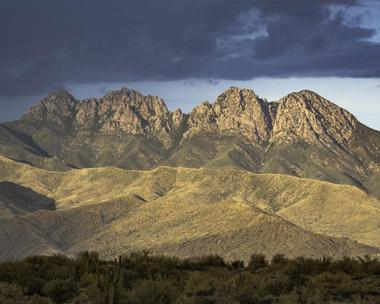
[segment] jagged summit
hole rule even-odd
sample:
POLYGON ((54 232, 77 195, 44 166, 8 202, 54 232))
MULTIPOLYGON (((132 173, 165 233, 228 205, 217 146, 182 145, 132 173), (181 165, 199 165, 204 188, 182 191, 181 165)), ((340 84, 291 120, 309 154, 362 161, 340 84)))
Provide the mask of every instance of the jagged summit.
POLYGON ((52 94, 43 100, 21 118, 38 123, 47 121, 62 127, 69 126, 75 129, 90 129, 96 127, 101 132, 120 132, 128 134, 155 137, 160 142, 167 147, 173 144, 174 137, 178 136, 177 130, 186 121, 186 127, 183 133, 183 139, 189 139, 201 134, 219 135, 224 134, 230 135, 237 134, 243 137, 247 142, 261 143, 270 141, 285 142, 293 142, 302 141, 310 143, 318 142, 329 145, 335 142, 341 144, 348 144, 358 133, 358 122, 353 115, 312 91, 306 90, 291 93, 277 101, 270 103, 260 97, 251 89, 231 87, 217 97, 214 103, 204 102, 194 108, 189 114, 185 114, 180 110, 173 112, 169 111, 164 101, 156 96, 144 96, 140 92, 124 87, 119 90, 109 92, 104 96, 97 99, 93 98, 77 101, 68 91, 60 91, 52 94))
POLYGON ((190 138, 201 133, 207 133, 214 134, 223 133, 230 134, 239 133, 248 140, 256 142, 268 141, 272 126, 272 116, 268 103, 257 96, 253 90, 232 87, 217 97, 216 101, 212 104, 204 103, 194 108, 189 115, 188 124, 188 129, 184 136, 186 138, 190 138))
POLYGON ((277 101, 270 103, 260 97, 251 89, 231 87, 217 97, 214 103, 204 102, 197 106, 188 114, 184 114, 180 109, 174 112, 170 112, 162 98, 155 96, 144 96, 140 92, 124 87, 119 90, 109 92, 101 98, 93 98, 77 101, 68 91, 59 91, 52 94, 43 100, 24 115, 22 119, 39 123, 48 121, 59 126, 77 129, 90 129, 95 127, 102 132, 119 132, 135 135, 142 135, 152 138, 154 137, 166 147, 170 147, 174 141, 174 137, 178 137, 177 130, 186 120, 186 127, 183 133, 184 140, 203 134, 218 135, 223 134, 230 135, 237 134, 249 142, 262 143, 270 141, 285 142, 293 142, 302 141, 310 143, 318 142, 329 145, 333 143, 347 144, 358 134, 358 122, 353 115, 312 91, 306 90, 291 93, 277 101))
POLYGON ((119 90, 110 92, 100 98, 93 98, 81 100, 77 100, 69 93, 65 91, 59 91, 47 97, 23 116, 21 119, 38 123, 49 123, 55 126, 77 130, 87 130, 96 128, 99 132, 114 133, 122 133, 136 135, 142 135, 154 138, 165 146, 169 146, 176 130, 182 122, 183 116, 182 111, 170 112, 162 99, 156 96, 144 96, 139 92, 125 87, 119 90))
POLYGON ((157 96, 147 95, 145 96, 140 92, 136 90, 128 88, 129 87, 123 87, 117 90, 109 91, 102 97, 98 99, 101 103, 104 100, 112 100, 116 102, 125 101, 133 102, 134 101, 140 101, 147 102, 157 100, 161 100, 164 105, 165 103, 161 98, 157 96))
POLYGON ((331 143, 347 144, 357 133, 358 122, 354 116, 316 93, 309 90, 304 90, 292 93, 277 101, 270 103, 256 95, 253 90, 231 87, 219 96, 213 104, 203 103, 193 109, 189 116, 188 124, 189 128, 185 135, 186 139, 201 133, 219 134, 217 133, 239 134, 248 140, 258 143, 269 141, 288 142, 302 141, 312 143, 333 144, 331 143))
POLYGON ((61 90, 60 90, 50 93, 46 99, 47 100, 51 100, 55 99, 64 98, 75 99, 71 93, 68 91, 63 89, 61 90))
POLYGON ((274 140, 293 142, 301 140, 308 142, 319 142, 327 144, 339 143, 340 144, 347 144, 357 135, 358 127, 358 121, 353 115, 314 92, 307 90, 303 90, 296 93, 292 93, 281 99, 278 103, 278 107, 276 113, 276 119, 274 125, 272 134, 274 140))
POLYGON ((36 122, 40 122, 44 120, 54 120, 57 124, 64 125, 67 118, 73 113, 75 106, 76 101, 74 97, 68 92, 64 90, 60 90, 51 94, 45 98, 38 104, 32 107, 28 112, 23 115, 22 119, 36 122))

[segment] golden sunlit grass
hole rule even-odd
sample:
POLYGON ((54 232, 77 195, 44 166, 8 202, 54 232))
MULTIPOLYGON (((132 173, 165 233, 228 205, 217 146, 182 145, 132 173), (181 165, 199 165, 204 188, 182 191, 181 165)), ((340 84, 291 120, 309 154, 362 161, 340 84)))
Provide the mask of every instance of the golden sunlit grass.
POLYGON ((372 246, 380 246, 380 202, 356 187, 274 174, 255 174, 248 171, 232 169, 195 169, 179 167, 160 167, 150 171, 127 170, 111 167, 84 169, 73 169, 66 172, 47 171, 0 157, 0 180, 14 182, 54 199, 56 202, 58 211, 66 212, 75 208, 91 210, 92 206, 97 206, 117 202, 128 204, 133 201, 133 207, 128 215, 112 221, 100 231, 72 245, 71 250, 77 251, 86 246, 110 255, 127 249, 147 247, 157 249, 170 247, 178 254, 183 254, 177 249, 177 244, 188 244, 187 252, 192 250, 190 244, 195 240, 205 241, 204 248, 212 250, 216 246, 222 252, 222 239, 229 235, 228 243, 235 244, 235 248, 229 248, 230 257, 239 250, 248 255, 252 250, 253 243, 261 244, 269 254, 274 253, 276 244, 285 247, 288 242, 292 242, 295 256, 301 245, 310 240, 310 255, 314 250, 317 254, 323 254, 317 249, 330 250, 332 254, 339 252, 339 242, 335 243, 328 239, 304 230, 325 234, 334 237, 347 237, 372 246), (283 238, 287 234, 289 239, 281 243, 279 238, 283 238), (302 228, 295 227, 292 223, 302 228))

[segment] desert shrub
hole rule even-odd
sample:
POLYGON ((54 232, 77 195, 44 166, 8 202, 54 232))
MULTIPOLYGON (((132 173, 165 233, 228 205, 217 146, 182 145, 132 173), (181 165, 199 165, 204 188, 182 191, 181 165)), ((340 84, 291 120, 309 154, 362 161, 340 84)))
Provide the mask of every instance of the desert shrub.
POLYGON ((376 258, 372 258, 369 256, 365 256, 363 257, 359 257, 358 256, 357 261, 359 265, 358 267, 362 273, 372 274, 376 275, 380 275, 380 263, 378 259, 376 258))
POLYGON ((160 280, 173 278, 174 279, 178 279, 181 267, 179 259, 175 257, 161 256, 155 256, 146 251, 136 252, 124 257, 122 265, 123 265, 124 286, 127 288, 131 288, 131 281, 142 279, 155 279, 160 280))
POLYGON ((279 296, 281 294, 286 293, 291 290, 291 282, 289 282, 289 278, 285 275, 280 274, 280 275, 273 277, 266 277, 261 280, 258 287, 258 294, 262 296, 271 295, 279 296))
POLYGON ((234 292, 234 297, 236 301, 242 304, 254 304, 258 303, 259 299, 259 297, 257 294, 257 287, 260 283, 260 279, 256 277, 252 277, 252 273, 248 273, 248 276, 245 272, 245 284, 239 288, 237 288, 234 292))
POLYGON ((133 252, 128 255, 124 256, 123 259, 126 263, 139 264, 145 264, 152 260, 153 258, 153 256, 151 252, 146 250, 143 250, 139 251, 133 252))
POLYGON ((180 292, 179 288, 177 286, 176 282, 165 280, 158 281, 152 280, 142 280, 130 290, 127 294, 127 303, 134 304, 165 304, 174 303, 180 292))
POLYGON ((81 273, 90 272, 95 272, 96 270, 96 265, 99 261, 99 254, 96 252, 83 251, 78 253, 76 258, 75 263, 77 267, 76 269, 81 273))
POLYGON ((217 255, 207 255, 209 256, 205 256, 188 259, 185 263, 189 263, 186 265, 188 265, 187 269, 194 270, 199 270, 204 269, 210 267, 223 267, 227 266, 223 258, 217 255))
POLYGON ((37 294, 42 295, 42 290, 47 283, 47 281, 41 278, 37 277, 30 277, 26 282, 24 285, 24 290, 25 294, 30 295, 32 295, 37 294))
POLYGON ((236 270, 234 271, 239 271, 243 269, 244 267, 244 261, 240 260, 233 260, 230 264, 231 269, 236 270))
POLYGON ((43 294, 48 297, 49 297, 58 303, 63 303, 68 300, 72 298, 77 294, 78 290, 76 285, 74 281, 70 280, 64 280, 57 279, 49 281, 44 287, 43 290, 43 294))
POLYGON ((26 302, 23 303, 27 304, 54 304, 54 303, 51 299, 37 295, 33 295, 33 296, 29 298, 26 302))
POLYGON ((252 255, 251 256, 248 265, 248 269, 252 271, 256 271, 260 269, 264 268, 268 266, 268 262, 263 254, 254 254, 252 255))
POLYGON ((288 264, 294 264, 294 267, 298 269, 298 271, 304 275, 310 275, 323 272, 325 267, 322 261, 322 260, 308 258, 302 257, 297 257, 288 264))
POLYGON ((21 286, 20 286, 16 284, 12 284, 1 282, 0 283, 0 303, 3 304, 54 304, 54 303, 51 299, 37 295, 29 296, 24 295, 21 286))
POLYGON ((326 297, 329 295, 332 299, 342 300, 346 300, 350 298, 354 294, 359 292, 358 285, 353 282, 352 278, 348 275, 342 272, 338 273, 332 273, 324 272, 313 277, 311 283, 315 290, 321 290, 326 297))
POLYGON ((153 278, 162 279, 168 279, 172 277, 176 277, 178 276, 179 268, 179 262, 177 258, 162 256, 156 256, 158 257, 154 257, 148 262, 149 278, 155 279, 153 278))
POLYGON ((24 299, 22 289, 19 285, 15 284, 0 282, 0 303, 5 304, 16 304, 21 303, 24 299))
POLYGON ((349 275, 353 275, 357 274, 361 272, 361 267, 358 261, 352 258, 348 257, 345 257, 340 260, 335 261, 330 269, 330 272, 343 272, 349 275))
POLYGON ((380 263, 377 259, 374 263, 373 261, 370 265, 368 265, 367 269, 367 273, 375 275, 380 275, 380 263))
POLYGON ((285 267, 288 262, 288 259, 282 254, 277 254, 273 256, 271 262, 271 266, 276 269, 280 269, 284 267, 285 267))
POLYGON ((192 273, 191 274, 187 280, 185 286, 184 290, 185 294, 189 295, 190 296, 194 295, 195 296, 209 296, 214 294, 215 290, 215 281, 211 275, 197 271, 192 273))
POLYGON ((287 274, 291 283, 295 286, 299 286, 305 284, 308 276, 312 276, 323 272, 328 270, 332 271, 329 259, 314 259, 302 257, 298 257, 288 261, 284 269, 285 274, 287 274))
MULTIPOLYGON (((115 288, 115 304, 154 303, 234 304, 291 303, 317 304, 322 303, 375 303, 380 296, 380 262, 376 259, 368 257, 333 260, 327 258, 317 259, 302 258, 288 259, 281 255, 274 256, 269 267, 264 255, 254 254, 246 267, 241 261, 233 261, 226 263, 220 256, 210 256, 180 260, 174 257, 155 256, 146 251, 124 256, 118 265, 123 278, 115 288)), ((60 255, 48 257, 33 256, 20 261, 0 263, 0 304, 41 304, 62 303, 103 304, 107 296, 107 288, 113 263, 99 259, 96 253, 82 252, 75 260, 60 255), (97 269, 99 269, 100 289, 97 283, 97 269)))
POLYGON ((96 283, 96 273, 86 273, 88 272, 84 273, 83 274, 78 281, 77 284, 79 288, 86 288, 95 283, 96 283))
POLYGON ((292 288, 297 287, 304 284, 306 280, 306 274, 304 270, 300 264, 293 261, 286 265, 285 272, 285 273, 288 277, 288 279, 292 286, 292 288))
POLYGON ((31 276, 30 277, 29 271, 30 265, 24 261, 20 262, 6 262, 1 264, 0 267, 0 282, 6 282, 10 283, 15 282, 22 286, 24 284, 29 280, 31 276))

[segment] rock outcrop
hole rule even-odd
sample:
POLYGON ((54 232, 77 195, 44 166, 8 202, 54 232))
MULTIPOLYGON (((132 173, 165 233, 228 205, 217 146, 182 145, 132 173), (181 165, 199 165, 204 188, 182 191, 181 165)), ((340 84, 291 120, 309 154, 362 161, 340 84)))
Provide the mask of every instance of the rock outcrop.
POLYGON ((344 145, 348 144, 354 139, 358 132, 359 123, 353 115, 322 97, 315 93, 310 91, 305 90, 300 92, 290 94, 282 99, 277 103, 278 107, 275 121, 273 125, 272 136, 272 140, 279 142, 292 143, 299 141, 303 141, 308 143, 339 144, 344 145))
POLYGON ((39 123, 48 122, 55 124, 62 127, 69 127, 77 130, 96 129, 97 131, 107 133, 116 133, 145 136, 151 139, 154 139, 161 143, 164 147, 168 147, 172 144, 177 128, 181 125, 184 115, 180 110, 174 112, 170 112, 162 99, 155 96, 144 96, 136 91, 124 88, 118 91, 111 92, 99 99, 89 99, 77 101, 72 95, 67 92, 63 91, 55 93, 49 96, 23 116, 23 119, 39 123))
POLYGON ((193 109, 189 115, 188 128, 183 137, 188 139, 200 133, 240 135, 249 142, 259 144, 267 142, 288 143, 302 142, 327 145, 338 144, 345 145, 351 142, 359 133, 359 124, 356 118, 348 112, 313 92, 306 90, 290 94, 278 101, 269 103, 265 100, 261 99, 251 90, 232 87, 217 98, 216 102, 212 104, 205 102, 193 109))
POLYGON ((75 112, 76 104, 76 100, 71 94, 66 91, 60 91, 52 94, 44 99, 38 104, 30 109, 27 113, 23 115, 22 120, 26 120, 34 123, 39 124, 46 121, 49 121, 59 126, 63 127, 72 119, 75 112))
POLYGON ((171 146, 178 129, 188 116, 187 123, 183 136, 183 140, 189 139, 200 134, 223 135, 238 135, 248 142, 258 144, 266 143, 272 141, 283 143, 293 143, 299 141, 331 145, 336 143, 343 145, 348 144, 358 133, 359 124, 355 117, 348 112, 313 92, 305 90, 297 93, 292 93, 278 101, 270 103, 260 98, 251 90, 232 87, 218 97, 212 105, 206 101, 196 107, 187 115, 178 110, 173 112, 169 111, 163 100, 155 96, 145 96, 135 91, 124 88, 118 91, 111 92, 100 99, 89 99, 77 101, 72 95, 64 91, 57 92, 44 99, 41 103, 31 109, 23 118, 36 123, 49 122, 61 127, 68 127, 81 130, 92 129, 96 128, 99 132, 140 135, 156 140, 161 143, 167 148, 171 146))
POLYGON ((269 140, 272 124, 272 117, 269 104, 264 100, 260 99, 252 90, 231 87, 217 98, 216 102, 212 104, 205 102, 193 109, 189 115, 188 124, 188 129, 184 135, 184 138, 190 138, 200 133, 205 133, 218 134, 223 133, 232 135, 239 134, 249 141, 260 143, 269 140))

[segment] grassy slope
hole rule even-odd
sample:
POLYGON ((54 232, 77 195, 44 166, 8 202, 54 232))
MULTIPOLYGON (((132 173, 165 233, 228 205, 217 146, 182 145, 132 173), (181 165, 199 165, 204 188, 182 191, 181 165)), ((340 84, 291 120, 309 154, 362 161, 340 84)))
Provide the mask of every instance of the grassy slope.
POLYGON ((55 245, 54 249, 70 252, 91 248, 99 251, 107 257, 120 252, 147 247, 158 252, 168 252, 185 256, 197 253, 220 253, 229 258, 241 257, 247 259, 250 253, 260 250, 269 255, 275 254, 277 249, 291 256, 302 254, 316 256, 327 254, 334 256, 374 253, 373 249, 348 241, 329 238, 306 231, 319 232, 332 236, 347 237, 375 246, 380 246, 379 232, 380 220, 380 202, 355 187, 273 174, 254 174, 248 171, 228 169, 198 169, 163 167, 148 171, 125 170, 111 167, 74 170, 63 172, 48 171, 0 157, 0 179, 16 183, 55 200, 57 211, 39 211, 18 218, 43 232, 42 237, 55 245))

